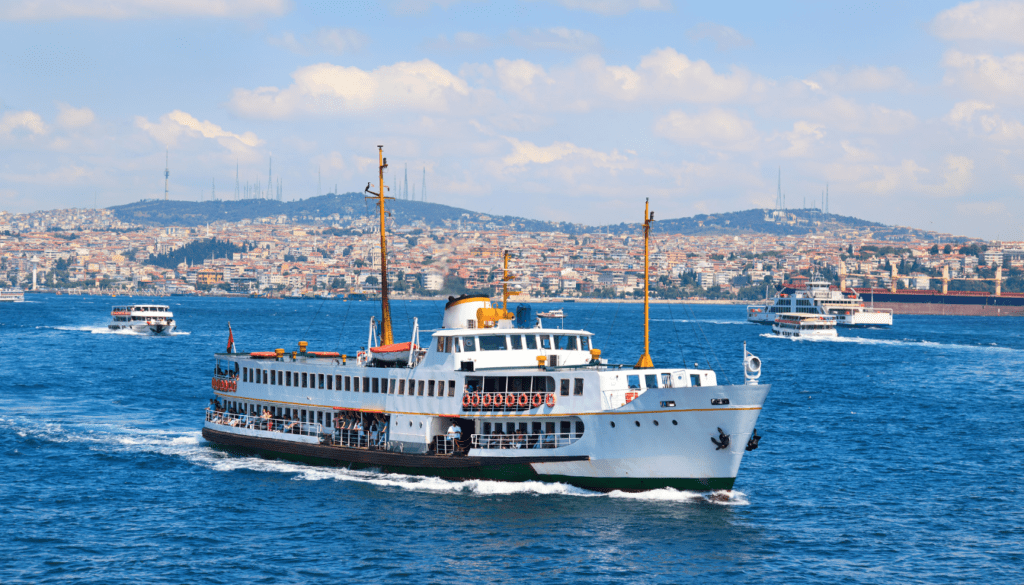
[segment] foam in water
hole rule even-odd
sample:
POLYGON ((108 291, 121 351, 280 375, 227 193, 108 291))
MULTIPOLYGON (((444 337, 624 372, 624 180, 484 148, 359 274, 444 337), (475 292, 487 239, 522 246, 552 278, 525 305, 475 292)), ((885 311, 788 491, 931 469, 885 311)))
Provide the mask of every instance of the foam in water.
POLYGON ((128 329, 112 330, 105 326, 37 326, 36 329, 50 329, 62 331, 74 331, 87 332, 93 334, 116 335, 150 337, 161 337, 190 335, 190 332, 178 331, 171 332, 170 334, 158 334, 138 332, 128 329))
POLYGON ((786 339, 795 342, 848 343, 867 345, 920 347, 934 349, 964 349, 969 350, 1018 352, 1022 350, 1008 347, 1001 347, 994 343, 982 345, 952 344, 941 343, 924 340, 905 339, 901 340, 879 339, 855 337, 816 338, 812 337, 804 338, 786 337, 771 333, 761 333, 761 337, 773 339, 786 339))
POLYGON ((616 498, 653 502, 674 502, 681 503, 704 502, 725 505, 748 505, 741 492, 720 491, 701 493, 680 491, 669 488, 637 493, 616 491, 606 494, 583 489, 568 484, 537 481, 507 482, 484 480, 455 481, 431 477, 386 473, 375 470, 353 470, 341 467, 321 467, 252 456, 238 456, 219 451, 204 443, 199 430, 147 430, 109 424, 69 425, 53 422, 42 423, 0 418, 0 429, 12 429, 22 438, 29 437, 50 442, 88 444, 97 449, 109 448, 116 452, 132 452, 155 453, 183 459, 197 465, 220 472, 250 471, 264 473, 292 474, 295 481, 349 481, 382 487, 442 494, 446 493, 488 496, 524 495, 616 498))

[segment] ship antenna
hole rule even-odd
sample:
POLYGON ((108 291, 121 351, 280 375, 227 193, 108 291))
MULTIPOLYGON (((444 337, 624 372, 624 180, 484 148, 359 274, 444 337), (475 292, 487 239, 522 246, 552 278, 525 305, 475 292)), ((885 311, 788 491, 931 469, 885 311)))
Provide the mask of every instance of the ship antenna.
POLYGON ((649 240, 651 223, 653 222, 653 212, 649 212, 649 198, 645 202, 645 217, 643 226, 644 240, 644 353, 635 366, 637 368, 654 368, 649 351, 649 240))
POLYGON ((387 167, 387 162, 382 153, 383 146, 378 144, 379 154, 379 192, 371 192, 369 182, 364 192, 374 196, 366 199, 377 199, 380 219, 380 245, 381 287, 382 295, 381 302, 382 308, 381 331, 381 345, 390 345, 394 343, 392 334, 388 284, 385 216, 385 199, 393 199, 385 195, 384 172, 387 167))

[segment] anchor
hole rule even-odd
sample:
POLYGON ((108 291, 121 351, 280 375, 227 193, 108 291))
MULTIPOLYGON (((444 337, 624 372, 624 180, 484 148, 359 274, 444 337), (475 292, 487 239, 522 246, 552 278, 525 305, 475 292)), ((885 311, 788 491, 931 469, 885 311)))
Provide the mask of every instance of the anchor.
POLYGON ((752 451, 758 448, 759 444, 759 441, 762 437, 756 433, 756 428, 754 428, 752 435, 748 441, 745 449, 748 451, 752 451))
POLYGON ((711 437, 711 441, 716 445, 716 450, 719 450, 728 448, 730 443, 730 436, 727 434, 719 427, 717 429, 719 433, 719 437, 717 441, 714 437, 711 437))

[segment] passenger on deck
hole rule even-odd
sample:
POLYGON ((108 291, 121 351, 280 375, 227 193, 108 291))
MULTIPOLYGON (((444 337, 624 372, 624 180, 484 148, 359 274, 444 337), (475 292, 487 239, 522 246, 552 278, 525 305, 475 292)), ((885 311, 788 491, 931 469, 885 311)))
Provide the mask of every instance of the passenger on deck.
POLYGON ((364 445, 365 434, 363 424, 362 423, 361 416, 356 419, 353 428, 355 432, 355 437, 357 442, 356 446, 360 446, 360 447, 364 445))
POLYGON ((376 416, 374 416, 370 424, 369 429, 369 438, 368 447, 376 447, 379 435, 379 424, 376 416))
POLYGON ((448 428, 445 436, 446 442, 450 448, 446 451, 453 454, 458 447, 458 441, 461 437, 461 428, 457 425, 455 420, 453 420, 448 428))
POLYGON ((383 447, 386 443, 387 439, 387 435, 388 421, 386 418, 382 418, 380 423, 378 447, 383 447))
POLYGON ((504 432, 498 427, 493 434, 490 444, 490 448, 494 448, 501 449, 506 448, 506 437, 504 432))
POLYGON ((517 449, 524 448, 526 438, 524 434, 521 429, 516 431, 512 443, 512 448, 517 449))
POLYGON ((273 424, 271 420, 271 416, 268 409, 264 408, 260 416, 261 420, 262 420, 261 427, 264 430, 273 430, 273 424))

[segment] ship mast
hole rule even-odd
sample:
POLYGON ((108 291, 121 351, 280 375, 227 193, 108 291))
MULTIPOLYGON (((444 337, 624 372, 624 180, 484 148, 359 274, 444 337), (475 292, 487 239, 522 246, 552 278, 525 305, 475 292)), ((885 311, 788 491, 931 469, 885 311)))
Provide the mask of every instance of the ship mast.
POLYGON ((385 199, 394 199, 384 195, 385 190, 384 179, 384 172, 387 167, 387 162, 382 153, 383 145, 378 145, 379 153, 379 192, 374 192, 369 189, 372 184, 368 183, 365 192, 373 196, 366 199, 376 199, 379 211, 380 221, 380 252, 381 286, 382 297, 381 302, 382 309, 381 328, 381 346, 394 344, 392 332, 389 299, 386 241, 385 210, 385 199))
POLYGON ((508 296, 507 283, 509 279, 508 274, 508 264, 510 252, 506 249, 503 254, 503 270, 502 287, 503 311, 507 312, 507 304, 508 296))
POLYGON ((645 217, 643 226, 644 230, 644 352, 635 367, 638 368, 654 368, 650 355, 649 350, 649 240, 651 223, 653 222, 653 212, 649 212, 649 199, 645 201, 645 217))

